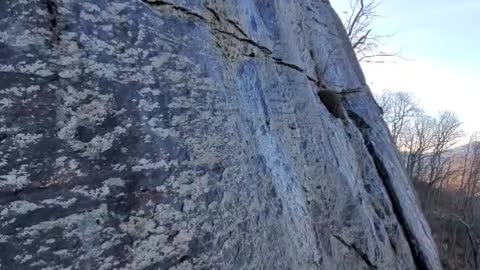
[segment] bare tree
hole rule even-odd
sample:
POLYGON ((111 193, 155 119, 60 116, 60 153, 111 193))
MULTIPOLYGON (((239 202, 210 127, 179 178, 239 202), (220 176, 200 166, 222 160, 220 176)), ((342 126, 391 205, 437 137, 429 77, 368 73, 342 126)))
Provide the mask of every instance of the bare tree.
POLYGON ((385 91, 381 96, 377 97, 378 104, 383 108, 383 113, 384 119, 390 129, 393 141, 400 151, 403 151, 403 141, 401 136, 405 129, 408 123, 410 123, 415 116, 420 111, 414 96, 408 93, 399 91, 397 92, 393 92, 385 91))
POLYGON ((470 264, 475 268, 473 269, 478 269, 479 265, 479 240, 478 242, 479 237, 477 232, 474 226, 472 219, 470 220, 464 209, 462 213, 463 215, 463 219, 460 215, 452 214, 450 215, 455 218, 460 224, 464 226, 467 236, 467 243, 469 243, 470 248, 466 255, 464 259, 466 264, 470 264), (469 262, 473 259, 473 263, 469 262))
POLYGON ((407 132, 405 132, 405 146, 404 144, 405 152, 405 166, 408 174, 412 180, 419 180, 423 174, 424 168, 424 161, 427 154, 433 147, 433 132, 435 124, 435 120, 430 116, 419 110, 414 119, 413 122, 409 127, 407 132))
POLYGON ((350 0, 350 11, 346 12, 343 22, 352 45, 359 61, 372 62, 383 62, 378 58, 399 56, 397 54, 384 52, 381 48, 383 40, 393 35, 381 35, 375 34, 372 28, 372 23, 379 17, 377 10, 380 2, 376 0, 350 0))
POLYGON ((472 135, 464 153, 465 156, 462 168, 462 173, 460 181, 460 188, 463 193, 461 197, 468 198, 463 204, 461 208, 466 209, 470 209, 473 205, 472 201, 475 197, 479 191, 480 171, 480 146, 478 134, 477 133, 472 135))
POLYGON ((427 157, 428 161, 427 168, 426 168, 428 172, 424 179, 427 184, 426 189, 426 193, 422 200, 425 207, 432 207, 431 204, 436 204, 441 192, 443 192, 444 184, 457 177, 462 174, 459 170, 452 165, 455 159, 452 155, 446 155, 448 151, 452 148, 463 135, 463 131, 461 129, 461 122, 455 114, 451 112, 445 111, 439 114, 435 121, 435 125, 432 138, 432 149, 427 157))
POLYGON ((478 227, 478 197, 480 177, 480 151, 479 134, 475 133, 470 138, 470 140, 466 147, 462 164, 462 174, 461 174, 459 195, 456 199, 456 211, 462 217, 456 217, 464 227, 467 233, 467 241, 464 243, 468 243, 467 252, 465 252, 469 255, 464 258, 464 263, 472 265, 476 270, 480 265, 480 260, 479 256, 480 248, 480 239, 478 227))
POLYGON ((448 269, 480 269, 480 143, 480 133, 475 134, 470 139, 469 143, 463 146, 457 146, 464 135, 459 118, 452 112, 442 112, 434 117, 428 115, 418 107, 413 96, 409 94, 400 92, 386 92, 377 98, 378 104, 383 107, 385 120, 391 130, 392 137, 398 148, 407 173, 414 181, 427 217, 431 223, 437 244, 441 247, 443 261, 448 269))
POLYGON ((433 137, 433 148, 432 153, 430 157, 430 172, 428 180, 428 185, 432 186, 439 181, 442 177, 441 175, 443 167, 442 166, 444 160, 442 160, 443 155, 453 146, 454 146, 463 135, 461 128, 462 123, 454 113, 446 111, 440 113, 436 121, 435 126, 433 137))

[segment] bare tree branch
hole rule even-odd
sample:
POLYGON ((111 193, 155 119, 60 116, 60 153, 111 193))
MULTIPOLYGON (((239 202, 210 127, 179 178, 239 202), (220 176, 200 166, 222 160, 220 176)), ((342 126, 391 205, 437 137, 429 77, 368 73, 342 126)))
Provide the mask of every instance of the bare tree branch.
POLYGON ((381 63, 386 60, 376 60, 376 58, 381 58, 385 59, 398 57, 398 53, 388 53, 383 51, 381 47, 383 46, 382 41, 394 35, 393 34, 383 35, 374 34, 372 27, 374 20, 379 17, 377 10, 380 2, 376 0, 350 0, 350 11, 346 12, 346 16, 343 21, 348 36, 359 61, 381 63))

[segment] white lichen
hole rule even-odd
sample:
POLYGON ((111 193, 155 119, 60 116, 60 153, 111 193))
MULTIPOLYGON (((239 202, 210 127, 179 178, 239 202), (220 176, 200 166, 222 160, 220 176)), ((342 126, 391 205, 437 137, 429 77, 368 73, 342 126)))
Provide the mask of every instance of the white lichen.
POLYGON ((4 207, 0 213, 0 215, 15 214, 22 215, 37 209, 42 208, 42 207, 36 204, 27 201, 21 200, 17 201, 15 201, 11 203, 4 207))

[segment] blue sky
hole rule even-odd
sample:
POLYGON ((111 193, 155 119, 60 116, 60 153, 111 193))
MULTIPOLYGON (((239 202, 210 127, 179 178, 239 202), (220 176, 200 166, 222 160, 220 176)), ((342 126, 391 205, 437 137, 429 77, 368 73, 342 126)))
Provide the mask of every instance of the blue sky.
MULTIPOLYGON (((381 17, 377 19, 373 26, 374 31, 379 34, 397 33, 383 43, 389 50, 398 51, 408 60, 382 64, 362 64, 363 68, 373 92, 379 92, 385 89, 411 92, 417 96, 421 105, 428 112, 433 114, 441 110, 448 110, 456 112, 464 123, 464 128, 467 132, 480 131, 480 4, 480 0, 419 0, 415 1, 397 0, 383 0, 378 8, 378 12, 381 17)), ((342 16, 342 12, 349 9, 349 0, 330 0, 338 14, 342 16)))

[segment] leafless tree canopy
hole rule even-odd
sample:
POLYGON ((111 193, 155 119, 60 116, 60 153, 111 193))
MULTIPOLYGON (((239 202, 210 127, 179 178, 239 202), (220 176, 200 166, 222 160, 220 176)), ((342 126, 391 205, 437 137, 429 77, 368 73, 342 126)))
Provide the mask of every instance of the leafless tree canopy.
POLYGON ((384 118, 389 127, 391 131, 394 143, 399 147, 401 143, 400 140, 405 138, 401 136, 405 131, 407 127, 419 112, 419 108, 415 99, 411 94, 404 92, 395 92, 385 91, 381 96, 377 98, 379 104, 383 109, 384 114, 384 118))
POLYGON ((416 188, 423 207, 431 226, 446 269, 480 269, 480 134, 473 134, 468 140, 461 128, 462 123, 454 113, 446 111, 430 116, 421 109, 413 95, 403 92, 385 92, 377 98, 379 105, 383 107, 385 120, 391 131, 392 139, 398 147, 399 157, 403 162, 406 172, 411 178, 416 188))

